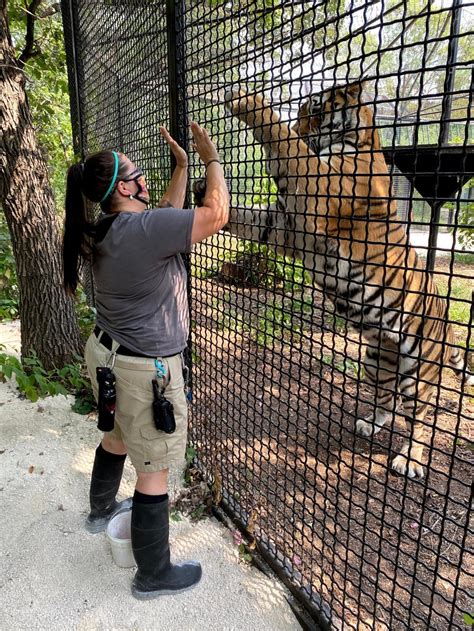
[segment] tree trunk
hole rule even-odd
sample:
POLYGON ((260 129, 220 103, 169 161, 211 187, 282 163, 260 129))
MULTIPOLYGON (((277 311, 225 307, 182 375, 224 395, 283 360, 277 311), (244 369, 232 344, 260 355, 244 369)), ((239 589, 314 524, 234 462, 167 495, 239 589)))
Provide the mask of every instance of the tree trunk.
POLYGON ((35 351, 46 369, 72 362, 74 353, 81 353, 82 347, 73 300, 66 295, 62 287, 61 239, 53 194, 49 181, 47 166, 36 136, 25 90, 25 76, 16 59, 10 36, 7 15, 6 0, 0 0, 0 200, 9 227, 16 264, 20 299, 20 309, 22 356, 35 351))

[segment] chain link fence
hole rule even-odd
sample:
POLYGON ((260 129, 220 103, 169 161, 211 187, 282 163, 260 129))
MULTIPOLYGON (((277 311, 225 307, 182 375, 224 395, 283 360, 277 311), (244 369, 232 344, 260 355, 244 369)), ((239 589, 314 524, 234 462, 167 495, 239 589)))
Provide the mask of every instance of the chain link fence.
MULTIPOLYGON (((105 148, 122 150, 146 172, 154 201, 164 191, 172 166, 157 126, 165 123, 182 145, 189 149, 189 120, 205 124, 219 148, 232 197, 229 228, 195 247, 189 263, 192 328, 190 345, 193 379, 190 438, 200 468, 213 486, 215 503, 233 519, 302 604, 314 626, 335 629, 381 630, 466 629, 473 616, 472 487, 474 401, 467 383, 472 342, 474 249, 472 188, 474 175, 473 120, 474 4, 465 1, 341 0, 278 2, 100 0, 62 0, 76 151, 83 155, 105 148)), ((190 151, 190 182, 203 177, 205 171, 190 151)))

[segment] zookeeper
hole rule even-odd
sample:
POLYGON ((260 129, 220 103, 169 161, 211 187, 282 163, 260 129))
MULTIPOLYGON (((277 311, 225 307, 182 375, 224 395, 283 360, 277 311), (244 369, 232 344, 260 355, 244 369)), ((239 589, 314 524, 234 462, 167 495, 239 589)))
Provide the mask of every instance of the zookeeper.
POLYGON ((192 245, 218 232, 228 221, 229 197, 218 153, 206 130, 195 123, 191 123, 194 146, 206 168, 207 187, 201 206, 194 209, 183 209, 187 179, 187 155, 162 126, 160 130, 176 159, 176 168, 158 208, 147 209, 150 197, 142 171, 122 152, 101 151, 70 167, 67 176, 65 227, 63 245, 64 283, 67 292, 75 295, 82 263, 90 256, 94 278, 97 314, 96 327, 86 343, 85 359, 99 409, 99 425, 112 423, 96 450, 90 486, 90 512, 85 527, 92 533, 102 532, 113 515, 132 506, 131 539, 137 570, 132 585, 132 594, 138 599, 148 599, 189 589, 199 582, 202 572, 200 564, 192 561, 177 565, 170 562, 169 538, 168 471, 171 464, 183 464, 187 437, 187 401, 184 389, 182 353, 186 346, 189 329, 186 271, 181 254, 190 252, 192 245), (118 503, 115 499, 120 483, 127 453, 137 473, 137 481, 133 498, 118 503), (101 205, 102 215, 96 223, 87 222, 86 199, 101 205))

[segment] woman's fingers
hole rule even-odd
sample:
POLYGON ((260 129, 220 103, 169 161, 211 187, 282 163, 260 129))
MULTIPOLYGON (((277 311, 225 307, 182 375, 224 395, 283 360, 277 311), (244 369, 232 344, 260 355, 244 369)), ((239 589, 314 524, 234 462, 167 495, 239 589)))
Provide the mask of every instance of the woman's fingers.
POLYGON ((170 147, 171 151, 175 157, 177 166, 185 167, 187 166, 188 158, 186 153, 184 149, 180 146, 176 140, 172 138, 165 126, 159 126, 159 130, 163 137, 170 147))
POLYGON ((191 129, 194 139, 197 140, 202 136, 202 129, 197 123, 193 121, 191 124, 191 129))
POLYGON ((177 144, 176 142, 171 136, 168 131, 164 126, 160 126, 159 128, 161 133, 164 138, 170 145, 173 144, 177 144))
POLYGON ((199 146, 205 144, 211 143, 209 136, 205 128, 201 127, 196 123, 192 123, 191 128, 193 136, 195 143, 199 146))
POLYGON ((190 124, 194 142, 193 147, 198 153, 202 161, 206 163, 213 159, 218 159, 218 155, 217 150, 206 129, 194 121, 190 124))

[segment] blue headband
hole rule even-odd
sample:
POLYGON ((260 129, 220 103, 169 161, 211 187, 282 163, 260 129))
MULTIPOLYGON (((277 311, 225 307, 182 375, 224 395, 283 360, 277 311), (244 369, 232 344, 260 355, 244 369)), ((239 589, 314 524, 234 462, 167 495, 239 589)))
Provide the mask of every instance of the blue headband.
POLYGON ((118 154, 114 151, 112 151, 114 158, 115 162, 114 171, 113 177, 107 191, 99 203, 102 203, 109 195, 113 189, 118 174, 119 162, 118 154))

